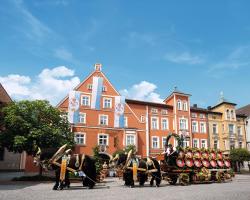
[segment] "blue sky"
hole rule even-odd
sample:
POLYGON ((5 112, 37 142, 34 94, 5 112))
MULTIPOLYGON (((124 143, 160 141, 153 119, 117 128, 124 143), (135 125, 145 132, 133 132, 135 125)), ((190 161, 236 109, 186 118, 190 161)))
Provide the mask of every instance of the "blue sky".
POLYGON ((203 107, 216 104, 219 98, 220 92, 223 91, 225 98, 242 106, 250 102, 250 6, 250 1, 211 0, 207 1, 194 0, 186 1, 182 0, 170 1, 165 0, 151 1, 118 1, 102 0, 98 1, 58 0, 29 1, 13 0, 6 0, 1 2, 0 13, 0 41, 0 81, 15 100, 47 98, 54 105, 67 94, 70 89, 86 77, 93 69, 93 64, 100 61, 103 65, 103 70, 117 89, 131 98, 158 101, 167 97, 176 85, 180 90, 192 94, 191 101, 203 107))

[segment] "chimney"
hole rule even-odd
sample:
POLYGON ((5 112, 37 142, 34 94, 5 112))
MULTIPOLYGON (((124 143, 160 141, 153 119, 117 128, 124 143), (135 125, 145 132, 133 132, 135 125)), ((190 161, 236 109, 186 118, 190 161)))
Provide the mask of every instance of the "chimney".
POLYGON ((196 108, 197 108, 197 104, 193 104, 193 107, 196 108))
POLYGON ((102 64, 101 63, 97 63, 93 66, 95 66, 95 71, 102 71, 102 64))

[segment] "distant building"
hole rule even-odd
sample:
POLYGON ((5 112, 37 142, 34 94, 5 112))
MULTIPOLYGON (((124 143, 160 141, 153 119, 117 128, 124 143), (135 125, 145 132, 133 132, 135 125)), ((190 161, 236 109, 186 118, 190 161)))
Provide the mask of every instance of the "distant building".
MULTIPOLYGON (((15 154, 11 152, 10 153, 7 149, 3 148, 0 147, 0 170, 16 171, 23 170, 25 166, 24 163, 24 154, 15 154)), ((11 98, 3 87, 1 83, 0 84, 0 108, 2 108, 8 104, 12 102, 11 98)), ((0 133, 1 135, 1 131, 5 128, 4 127, 0 127, 0 133)), ((0 113, 1 116, 3 114, 1 113, 0 113)))
POLYGON ((247 105, 238 109, 236 112, 238 115, 245 115, 246 117, 245 124, 246 122, 246 138, 247 148, 250 152, 250 104, 247 105))

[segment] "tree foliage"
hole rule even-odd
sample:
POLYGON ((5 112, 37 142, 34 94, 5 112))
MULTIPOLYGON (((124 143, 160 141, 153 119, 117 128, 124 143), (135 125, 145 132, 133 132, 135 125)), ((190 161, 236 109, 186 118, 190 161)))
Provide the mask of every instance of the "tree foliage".
POLYGON ((231 161, 236 162, 241 162, 250 160, 250 154, 248 150, 244 148, 238 148, 230 150, 230 157, 231 161))
POLYGON ((62 117, 62 113, 57 109, 50 105, 48 101, 40 100, 31 101, 25 100, 26 101, 14 102, 12 103, 2 109, 3 114, 1 120, 4 128, 0 136, 0 146, 5 147, 10 151, 17 152, 21 152, 25 151, 29 154, 33 153, 36 147, 45 148, 49 148, 53 147, 58 148, 64 144, 67 144, 71 147, 74 143, 74 136, 70 129, 69 123, 66 118, 62 117))

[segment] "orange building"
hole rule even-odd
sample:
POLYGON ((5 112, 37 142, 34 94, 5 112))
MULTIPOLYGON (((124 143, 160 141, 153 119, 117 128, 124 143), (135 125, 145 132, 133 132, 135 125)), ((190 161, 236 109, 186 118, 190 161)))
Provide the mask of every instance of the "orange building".
MULTIPOLYGON (((208 140, 207 115, 205 110, 194 107, 190 107, 190 95, 177 90, 177 88, 161 103, 156 103, 127 99, 123 102, 124 108, 124 115, 122 119, 124 124, 121 126, 116 126, 116 116, 117 106, 116 99, 121 97, 119 93, 110 82, 101 70, 101 65, 96 63, 95 69, 88 77, 74 89, 79 95, 72 99, 80 98, 79 106, 78 121, 72 123, 72 130, 75 134, 75 138, 77 145, 75 151, 79 153, 92 154, 92 148, 97 145, 101 145, 103 151, 110 154, 131 144, 136 146, 138 155, 144 156, 153 156, 162 152, 165 144, 168 133, 176 133, 185 137, 184 144, 186 146, 208 147, 208 140), (93 107, 92 103, 99 104, 99 108, 93 107), (101 92, 96 88, 101 85, 101 92), (193 129, 196 122, 197 128, 193 129), (93 90, 97 90, 94 94, 93 90), (99 102, 94 102, 98 99, 99 102)), ((57 106, 61 111, 69 112, 69 106, 73 103, 69 103, 70 96, 66 96, 57 106)), ((175 147, 178 143, 173 139, 171 142, 175 147)))

